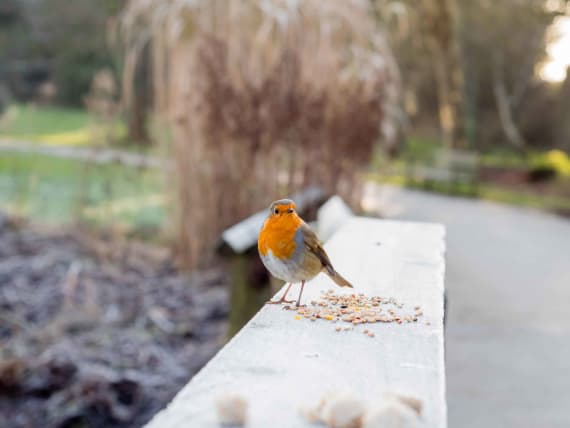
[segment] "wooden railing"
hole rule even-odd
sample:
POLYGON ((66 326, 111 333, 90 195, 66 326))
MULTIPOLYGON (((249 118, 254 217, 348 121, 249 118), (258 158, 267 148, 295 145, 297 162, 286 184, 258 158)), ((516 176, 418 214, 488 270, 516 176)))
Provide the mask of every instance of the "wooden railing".
MULTIPOLYGON (((219 427, 216 401, 228 393, 239 394, 247 403, 248 427, 314 427, 299 412, 300 407, 314 405, 327 393, 333 391, 350 391, 368 404, 380 399, 385 391, 402 393, 420 400, 423 408, 421 418, 425 427, 446 427, 446 417, 444 350, 444 229, 441 225, 388 221, 367 218, 351 217, 337 230, 325 246, 335 267, 356 286, 354 290, 339 289, 324 275, 319 275, 305 286, 303 303, 319 300, 328 289, 334 289, 334 294, 361 293, 367 296, 392 297, 401 304, 396 310, 412 312, 413 316, 399 316, 399 321, 358 324, 320 319, 313 322, 292 310, 286 310, 276 305, 266 305, 180 392, 166 409, 161 412, 148 424, 148 428, 219 427)), ((299 290, 293 287, 292 296, 299 290)))

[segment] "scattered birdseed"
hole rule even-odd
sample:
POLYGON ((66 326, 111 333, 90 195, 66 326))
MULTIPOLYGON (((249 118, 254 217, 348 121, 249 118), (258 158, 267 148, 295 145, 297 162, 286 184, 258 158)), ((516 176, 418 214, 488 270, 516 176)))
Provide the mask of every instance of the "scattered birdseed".
MULTIPOLYGON (((319 299, 311 300, 308 306, 297 308, 288 304, 284 309, 297 311, 297 315, 293 318, 297 320, 305 318, 315 322, 319 319, 332 322, 345 322, 353 326, 343 328, 346 332, 361 324, 390 323, 405 324, 416 322, 423 316, 423 311, 419 305, 405 305, 408 309, 404 309, 405 304, 392 297, 367 296, 362 293, 354 294, 335 294, 333 290, 321 291, 319 299)), ((375 334, 368 328, 362 331, 368 335, 375 334)), ((341 331, 342 327, 336 327, 335 331, 341 331)))

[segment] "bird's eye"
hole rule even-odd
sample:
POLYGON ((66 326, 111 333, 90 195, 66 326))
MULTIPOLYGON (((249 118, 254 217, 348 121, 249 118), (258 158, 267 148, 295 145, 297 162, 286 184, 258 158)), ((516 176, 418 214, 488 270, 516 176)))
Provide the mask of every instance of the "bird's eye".
POLYGON ((290 208, 290 210, 289 208, 287 212, 289 213, 293 213, 294 211, 294 210, 290 208))
POLYGON ((279 209, 277 208, 274 209, 274 214, 279 214, 279 209))

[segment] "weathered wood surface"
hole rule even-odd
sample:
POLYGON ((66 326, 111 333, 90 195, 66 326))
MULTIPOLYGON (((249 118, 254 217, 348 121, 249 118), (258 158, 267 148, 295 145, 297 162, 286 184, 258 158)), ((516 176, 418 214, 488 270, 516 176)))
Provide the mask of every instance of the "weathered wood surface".
MULTIPOLYGON (((349 220, 325 246, 336 268, 356 285, 356 291, 369 295, 394 296, 406 305, 421 305, 425 314, 421 322, 408 324, 380 323, 365 326, 377 335, 372 339, 360 332, 362 328, 347 332, 335 332, 335 324, 322 320, 311 322, 305 319, 296 320, 292 311, 282 310, 280 306, 267 305, 238 333, 176 397, 171 404, 148 424, 147 428, 218 427, 215 403, 218 398, 229 392, 241 394, 249 402, 249 428, 312 427, 299 413, 300 406, 314 405, 328 391, 352 391, 368 403, 378 400, 386 390, 410 394, 422 400, 424 407, 423 416, 426 427, 446 427, 443 315, 444 264, 444 229, 441 225, 387 221, 354 217, 349 220)), ((320 291, 333 288, 334 284, 325 275, 320 275, 305 286, 304 302, 319 297, 320 291)), ((292 297, 299 289, 293 287, 292 297)), ((346 289, 334 289, 338 294, 346 289)))

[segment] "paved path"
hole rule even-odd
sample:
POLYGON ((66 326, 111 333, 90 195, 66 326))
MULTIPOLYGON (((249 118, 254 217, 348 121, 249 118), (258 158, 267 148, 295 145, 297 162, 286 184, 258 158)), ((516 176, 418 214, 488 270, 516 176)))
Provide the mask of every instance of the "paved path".
POLYGON ((164 165, 159 158, 133 152, 102 147, 98 148, 92 147, 55 146, 12 140, 0 139, 0 152, 11 152, 31 154, 42 154, 56 157, 74 159, 95 163, 107 164, 108 163, 118 163, 134 167, 149 168, 158 168, 164 165))
POLYGON ((447 230, 447 263, 446 284, 449 300, 446 338, 447 390, 450 427, 511 427, 524 428, 545 427, 554 428, 570 427, 570 221, 543 213, 481 201, 440 196, 386 186, 369 185, 365 194, 365 204, 391 218, 445 223, 447 230))

